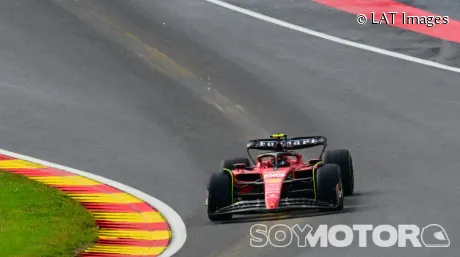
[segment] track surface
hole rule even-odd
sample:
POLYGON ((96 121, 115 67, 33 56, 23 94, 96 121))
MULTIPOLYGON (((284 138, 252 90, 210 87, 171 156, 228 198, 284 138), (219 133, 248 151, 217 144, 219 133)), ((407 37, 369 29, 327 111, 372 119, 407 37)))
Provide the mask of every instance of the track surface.
MULTIPOLYGON (((362 6, 361 10, 372 11, 379 13, 379 10, 394 11, 400 11, 391 5, 384 4, 391 0, 373 1, 347 0, 343 1, 332 0, 302 1, 290 0, 282 1, 270 0, 266 1, 258 0, 251 1, 237 0, 228 0, 229 3, 274 17, 279 19, 315 30, 328 33, 346 39, 413 56, 453 66, 460 67, 460 45, 458 44, 406 30, 399 29, 391 26, 371 24, 359 25, 356 21, 356 14, 348 14, 322 4, 333 2, 332 6, 340 6, 339 2, 344 2, 343 6, 351 6, 355 5, 362 6)), ((421 9, 440 16, 449 16, 450 21, 460 21, 460 4, 450 0, 444 0, 433 2, 426 0, 410 0, 396 1, 421 9)), ((452 30, 451 34, 459 34, 452 30)))
MULTIPOLYGON (((188 241, 178 256, 375 256, 456 256, 460 248, 454 243, 447 249, 399 249, 359 248, 355 245, 347 249, 331 248, 249 248, 249 227, 255 223, 276 224, 391 224, 410 223, 423 225, 437 223, 444 225, 453 243, 460 237, 458 218, 459 181, 460 119, 460 75, 347 47, 288 30, 232 12, 199 0, 175 1, 18 1, 0 1, 0 71, 0 118, 1 148, 94 172, 137 188, 167 203, 181 215, 188 228, 188 241), (207 221, 203 206, 208 174, 217 168, 222 158, 243 155, 246 139, 277 131, 295 135, 321 134, 329 138, 331 148, 344 147, 352 150, 357 174, 357 195, 346 200, 347 212, 339 215, 321 216, 309 215, 286 220, 256 220, 238 219, 232 224, 212 224, 207 221)), ((324 22, 340 31, 346 30, 345 15, 338 13, 336 17, 324 22)), ((287 10, 285 16, 303 19, 303 15, 287 10)), ((314 4, 305 3, 305 7, 316 12, 314 4)), ((415 47, 409 42, 405 47, 415 47)))

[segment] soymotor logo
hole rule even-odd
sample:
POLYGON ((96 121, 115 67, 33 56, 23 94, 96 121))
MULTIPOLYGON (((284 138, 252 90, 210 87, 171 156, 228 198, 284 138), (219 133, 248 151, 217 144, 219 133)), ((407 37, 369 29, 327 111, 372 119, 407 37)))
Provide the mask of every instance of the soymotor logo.
POLYGON ((450 240, 446 232, 443 227, 437 224, 428 225, 422 228, 416 225, 398 225, 397 227, 389 225, 379 225, 375 227, 372 225, 355 225, 351 226, 345 225, 336 225, 329 227, 326 225, 319 225, 315 232, 313 227, 309 225, 300 226, 299 224, 290 227, 286 225, 280 224, 269 227, 263 224, 256 224, 251 227, 250 232, 251 237, 250 242, 251 247, 265 247, 269 245, 276 247, 288 247, 295 243, 299 247, 332 247, 348 247, 354 242, 358 242, 359 247, 368 247, 368 237, 370 237, 373 245, 380 247, 391 247, 395 246, 400 247, 450 247, 450 240))

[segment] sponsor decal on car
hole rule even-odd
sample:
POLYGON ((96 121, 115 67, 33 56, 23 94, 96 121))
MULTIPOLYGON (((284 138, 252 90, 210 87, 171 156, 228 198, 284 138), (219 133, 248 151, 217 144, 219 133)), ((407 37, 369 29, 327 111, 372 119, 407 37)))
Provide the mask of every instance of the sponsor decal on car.
POLYGON ((264 179, 271 178, 284 178, 285 174, 276 172, 277 173, 268 173, 264 174, 264 179))

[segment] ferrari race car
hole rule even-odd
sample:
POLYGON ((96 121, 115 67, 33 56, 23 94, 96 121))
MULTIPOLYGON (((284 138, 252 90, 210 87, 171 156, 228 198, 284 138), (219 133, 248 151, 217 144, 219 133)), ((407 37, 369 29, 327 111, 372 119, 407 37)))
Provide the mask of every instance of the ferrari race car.
POLYGON ((208 182, 206 203, 208 216, 211 221, 222 221, 231 219, 234 214, 245 214, 265 212, 283 211, 297 209, 317 209, 321 211, 333 211, 342 210, 344 203, 344 196, 352 196, 354 189, 354 175, 352 159, 349 151, 343 149, 325 151, 327 146, 327 139, 321 136, 288 138, 283 134, 274 134, 268 139, 258 139, 249 141, 247 145, 247 152, 254 165, 251 164, 248 158, 238 158, 223 160, 219 171, 212 173, 208 182), (318 146, 323 146, 319 158, 304 161, 302 155, 293 150, 312 148, 318 146), (265 151, 258 155, 255 162, 250 152, 251 149, 265 151))

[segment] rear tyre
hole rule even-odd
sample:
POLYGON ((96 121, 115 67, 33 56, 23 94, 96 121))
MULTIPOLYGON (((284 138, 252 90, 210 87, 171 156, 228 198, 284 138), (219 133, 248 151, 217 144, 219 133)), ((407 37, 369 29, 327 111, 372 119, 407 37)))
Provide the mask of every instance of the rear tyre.
MULTIPOLYGON (((316 171, 316 198, 318 201, 327 202, 338 206, 333 210, 339 210, 343 209, 344 199, 342 187, 340 167, 336 164, 326 164, 319 167, 316 171)), ((324 211, 321 208, 320 211, 324 211)))
POLYGON ((245 163, 248 168, 249 166, 250 168, 251 164, 248 158, 244 158, 245 157, 241 158, 235 158, 231 159, 223 160, 221 164, 222 168, 223 169, 235 170, 235 166, 233 165, 240 163, 245 163))
POLYGON ((323 158, 324 164, 329 164, 333 163, 338 164, 340 168, 342 181, 343 185, 343 189, 345 196, 349 196, 353 195, 354 189, 354 175, 353 164, 351 155, 349 151, 344 149, 340 149, 338 150, 329 150, 325 152, 323 158))
POLYGON ((233 215, 231 214, 215 214, 215 211, 221 208, 231 205, 233 201, 233 183, 231 175, 227 172, 218 171, 211 174, 208 184, 208 189, 207 210, 208 218, 212 221, 223 221, 231 219, 233 215))

